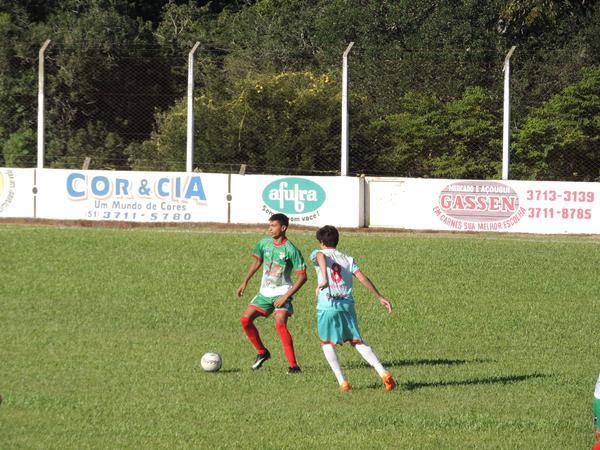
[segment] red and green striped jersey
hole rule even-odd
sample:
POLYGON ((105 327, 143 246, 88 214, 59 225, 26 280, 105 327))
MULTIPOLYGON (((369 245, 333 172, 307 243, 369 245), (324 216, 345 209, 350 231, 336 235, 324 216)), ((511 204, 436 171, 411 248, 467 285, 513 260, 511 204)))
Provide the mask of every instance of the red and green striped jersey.
POLYGON ((257 243, 252 254, 263 262, 263 274, 261 283, 260 294, 269 297, 279 296, 285 294, 293 284, 291 277, 292 270, 299 272, 305 272, 306 268, 305 262, 299 249, 290 241, 286 239, 280 243, 276 243, 273 238, 267 237, 257 243))

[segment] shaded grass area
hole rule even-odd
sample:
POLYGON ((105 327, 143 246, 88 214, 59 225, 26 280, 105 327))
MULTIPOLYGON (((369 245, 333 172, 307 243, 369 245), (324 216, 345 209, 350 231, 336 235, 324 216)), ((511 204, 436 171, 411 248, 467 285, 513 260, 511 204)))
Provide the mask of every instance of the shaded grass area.
MULTIPOLYGON (((396 377, 400 388, 388 394, 372 369, 347 345, 338 350, 354 391, 338 393, 334 377, 322 356, 315 328, 314 273, 295 301, 296 313, 290 324, 303 374, 291 377, 271 318, 256 323, 273 357, 259 372, 249 370, 255 354, 237 320, 259 284, 257 276, 242 300, 234 294, 249 263, 251 249, 262 234, 211 230, 54 228, 0 224, 0 303, 1 307, 0 348, 0 448, 440 448, 589 448, 592 442, 591 393, 600 368, 597 357, 600 241, 583 238, 524 238, 505 236, 459 235, 343 234, 340 248, 356 256, 359 265, 395 304, 391 317, 360 285, 356 289, 358 315, 363 335, 396 377), (222 353, 225 367, 217 374, 204 373, 197 367, 201 355, 208 350, 222 353)), ((306 257, 315 246, 312 232, 289 233, 306 257)))

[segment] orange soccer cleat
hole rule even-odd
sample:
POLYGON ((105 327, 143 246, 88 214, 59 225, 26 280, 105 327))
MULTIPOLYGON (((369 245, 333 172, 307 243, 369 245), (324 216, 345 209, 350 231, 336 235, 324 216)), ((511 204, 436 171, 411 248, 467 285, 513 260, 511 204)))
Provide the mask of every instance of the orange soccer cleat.
POLYGON ((386 371, 382 376, 382 380, 386 390, 391 391, 396 387, 396 383, 391 373, 386 371))
POLYGON ((349 391, 352 389, 352 388, 348 382, 349 381, 343 381, 339 388, 339 390, 344 392, 349 391))

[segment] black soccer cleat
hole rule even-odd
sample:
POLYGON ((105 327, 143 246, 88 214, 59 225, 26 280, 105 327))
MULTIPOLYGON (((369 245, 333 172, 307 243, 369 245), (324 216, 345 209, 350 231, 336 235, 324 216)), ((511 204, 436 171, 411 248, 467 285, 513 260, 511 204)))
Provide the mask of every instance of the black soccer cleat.
POLYGON ((301 373, 302 372, 299 366, 294 366, 296 367, 289 367, 287 372, 288 374, 292 374, 301 373))
POLYGON ((259 369, 263 364, 266 361, 271 357, 270 353, 267 349, 264 354, 258 354, 253 365, 252 364, 252 369, 259 369))

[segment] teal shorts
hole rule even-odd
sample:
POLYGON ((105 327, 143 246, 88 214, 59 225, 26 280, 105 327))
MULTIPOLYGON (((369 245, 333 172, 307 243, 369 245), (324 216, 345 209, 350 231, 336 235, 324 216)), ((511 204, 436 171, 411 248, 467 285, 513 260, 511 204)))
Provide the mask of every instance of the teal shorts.
POLYGON ((289 317, 294 313, 292 303, 293 297, 290 297, 282 307, 276 308, 273 303, 282 296, 268 297, 264 296, 259 293, 252 300, 249 305, 253 309, 257 311, 263 315, 263 316, 267 317, 274 311, 278 312, 281 311, 286 311, 289 317))
POLYGON ((317 310, 317 319, 318 333, 321 344, 329 344, 336 345, 348 342, 355 344, 363 342, 358 326, 356 315, 353 305, 347 311, 333 310, 317 310))

